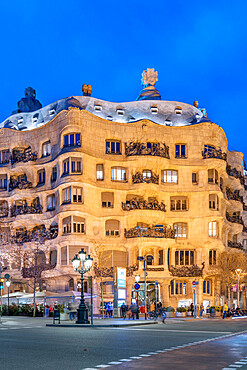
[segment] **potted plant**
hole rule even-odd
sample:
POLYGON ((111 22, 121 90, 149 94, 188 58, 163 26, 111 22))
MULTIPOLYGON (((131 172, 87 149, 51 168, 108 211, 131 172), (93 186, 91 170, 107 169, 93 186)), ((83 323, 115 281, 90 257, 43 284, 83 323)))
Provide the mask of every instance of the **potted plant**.
POLYGON ((165 308, 166 316, 167 318, 171 318, 175 317, 175 309, 171 306, 165 308))
POLYGON ((176 317, 186 317, 186 315, 187 309, 184 307, 178 307, 176 310, 176 317))
POLYGON ((65 321, 69 320, 69 315, 67 311, 64 307, 64 304, 63 304, 59 307, 60 311, 60 319, 61 321, 65 321))

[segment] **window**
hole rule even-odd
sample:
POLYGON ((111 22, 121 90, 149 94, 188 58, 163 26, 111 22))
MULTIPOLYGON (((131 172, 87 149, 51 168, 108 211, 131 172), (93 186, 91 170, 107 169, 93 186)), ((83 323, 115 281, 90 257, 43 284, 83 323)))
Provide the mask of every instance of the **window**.
POLYGON ((212 281, 210 280, 204 280, 203 283, 203 294, 207 294, 211 295, 212 293, 212 281))
POLYGON ((182 114, 182 108, 178 106, 175 108, 175 114, 180 115, 182 114))
POLYGON ((157 106, 152 106, 151 105, 150 110, 152 114, 157 114, 158 113, 158 109, 157 106))
POLYGON ((106 141, 106 154, 121 154, 121 142, 119 141, 106 141))
POLYGON ((51 250, 50 253, 50 264, 54 266, 55 265, 57 264, 57 250, 51 250))
POLYGON ((218 225, 217 221, 211 221, 210 223, 209 221, 208 228, 208 233, 209 237, 217 237, 218 233, 218 225))
POLYGON ((97 164, 96 167, 96 178, 98 181, 103 180, 104 180, 103 164, 97 164))
POLYGON ((47 196, 47 211, 50 211, 55 210, 56 204, 55 198, 55 194, 50 194, 52 195, 47 196))
POLYGON ((163 250, 159 250, 158 255, 159 261, 159 265, 163 265, 164 263, 164 251, 163 250))
POLYGON ((71 201, 71 187, 68 187, 62 190, 62 202, 63 204, 70 203, 71 201))
POLYGON ((170 291, 170 295, 175 295, 173 294, 180 295, 186 295, 187 291, 187 283, 182 281, 176 281, 172 280, 170 283, 169 289, 170 291))
POLYGON ((143 170, 143 179, 151 178, 152 176, 152 171, 148 170, 143 170))
POLYGON ((193 172, 192 175, 192 184, 198 184, 198 174, 195 172, 193 172))
POLYGON ((51 145, 50 141, 48 141, 42 144, 42 156, 45 157, 50 155, 51 153, 51 145))
POLYGON ((85 231, 84 219, 81 218, 77 216, 73 216, 73 233, 84 233, 85 231))
POLYGON ((247 250, 247 239, 243 239, 243 250, 247 250))
POLYGON ((171 197, 170 200, 170 210, 173 211, 187 211, 188 209, 188 201, 187 197, 171 197))
POLYGON ((102 110, 102 106, 100 105, 94 105, 94 110, 97 112, 101 112, 102 110))
POLYGON ((175 237, 178 238, 187 238, 187 231, 188 233, 187 227, 187 223, 175 223, 173 226, 173 228, 175 232, 175 237))
POLYGON ((170 183, 177 184, 178 182, 178 171, 174 170, 163 170, 161 173, 161 181, 164 183, 170 183))
POLYGON ((81 145, 81 134, 79 133, 73 133, 75 134, 70 134, 64 135, 64 147, 80 147, 81 145))
POLYGON ((215 169, 208 169, 208 183, 214 184, 218 184, 218 171, 215 169))
POLYGON ((72 220, 72 216, 70 216, 63 219, 63 232, 64 234, 71 233, 84 233, 85 231, 85 220, 82 218, 74 215, 72 220), (73 227, 70 226, 73 225, 73 227))
POLYGON ((176 144, 175 147, 175 157, 178 158, 186 158, 186 145, 184 144, 176 144))
POLYGON ((73 197, 73 202, 76 203, 82 203, 83 201, 83 199, 82 195, 83 189, 80 187, 74 187, 74 185, 72 189, 73 197))
POLYGON ((147 255, 146 259, 147 261, 147 265, 151 265, 149 266, 153 265, 153 256, 151 255, 147 255))
POLYGON ((209 194, 209 209, 218 210, 218 196, 215 194, 209 194))
POLYGON ((5 189, 6 191, 7 187, 7 175, 5 174, 1 174, 0 177, 0 189, 4 190, 2 189, 5 189))
POLYGON ((69 164, 70 160, 69 162, 69 158, 67 158, 67 159, 63 161, 63 175, 69 174, 69 166, 70 168, 69 164))
POLYGON ((71 172, 74 173, 79 173, 83 172, 81 170, 82 165, 81 167, 81 159, 79 158, 72 158, 71 161, 71 172))
POLYGON ((39 170, 38 173, 38 185, 44 184, 45 182, 45 169, 41 169, 43 170, 39 170))
POLYGON ((116 111, 119 116, 123 116, 124 114, 124 109, 120 109, 122 108, 116 110, 116 111))
POLYGON ((216 250, 210 250, 209 253, 209 265, 216 265, 216 250))
POLYGON ((127 178, 126 175, 126 169, 121 167, 112 167, 111 172, 111 180, 114 181, 127 181, 126 178, 127 178))
POLYGON ((119 236, 119 224, 120 224, 118 220, 107 220, 105 224, 105 228, 106 236, 119 236))
POLYGON ((10 154, 8 149, 0 151, 0 163, 2 164, 9 163, 9 160, 10 154))
POLYGON ((194 265, 195 261, 194 260, 194 251, 188 250, 179 250, 175 251, 175 265, 194 265))
POLYGON ((63 246, 65 247, 61 247, 61 265, 67 265, 68 261, 67 262, 68 258, 67 251, 67 246, 63 246))
POLYGON ((55 165, 52 169, 51 182, 55 182, 57 179, 57 168, 55 165))
POLYGON ((102 207, 107 208, 113 208, 114 206, 114 193, 112 192, 103 192, 102 191, 101 196, 102 207))

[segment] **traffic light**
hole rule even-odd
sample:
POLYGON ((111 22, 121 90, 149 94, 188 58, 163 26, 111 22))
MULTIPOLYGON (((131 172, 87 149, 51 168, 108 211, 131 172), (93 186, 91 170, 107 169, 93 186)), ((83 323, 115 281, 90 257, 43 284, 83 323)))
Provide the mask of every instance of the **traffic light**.
POLYGON ((4 278, 1 278, 0 281, 0 290, 2 290, 4 285, 4 278))

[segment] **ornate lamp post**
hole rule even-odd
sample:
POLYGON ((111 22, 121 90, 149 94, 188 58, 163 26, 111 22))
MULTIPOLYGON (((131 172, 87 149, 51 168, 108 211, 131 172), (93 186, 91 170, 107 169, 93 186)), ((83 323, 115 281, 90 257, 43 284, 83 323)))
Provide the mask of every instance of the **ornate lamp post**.
MULTIPOLYGON (((136 319, 139 319, 139 304, 138 300, 139 296, 139 290, 137 290, 137 308, 136 319)), ((140 275, 138 274, 135 275, 135 280, 137 284, 139 283, 140 279, 140 275)))
POLYGON ((9 315, 9 288, 11 283, 10 280, 7 280, 6 283, 6 285, 8 289, 8 317, 9 315))
POLYGON ((239 301, 240 299, 239 300, 240 296, 239 298, 240 293, 239 295, 240 291, 240 285, 239 287, 240 276, 242 272, 242 269, 236 269, 235 271, 237 275, 238 279, 237 294, 237 307, 239 307, 239 301))
POLYGON ((78 310, 77 311, 77 319, 76 323, 79 324, 87 324, 89 323, 88 316, 88 310, 85 304, 84 294, 83 289, 83 282, 84 278, 83 275, 91 269, 93 260, 89 254, 86 258, 86 253, 83 248, 82 248, 80 252, 72 260, 73 267, 75 271, 81 274, 81 298, 78 310), (81 268, 79 268, 80 266, 81 264, 81 268))

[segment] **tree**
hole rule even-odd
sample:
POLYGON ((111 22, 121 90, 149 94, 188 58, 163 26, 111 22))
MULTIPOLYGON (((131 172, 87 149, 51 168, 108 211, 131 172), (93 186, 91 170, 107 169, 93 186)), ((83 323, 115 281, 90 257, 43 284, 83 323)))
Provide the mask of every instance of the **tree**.
POLYGON ((15 264, 21 272, 21 276, 25 279, 27 279, 26 283, 32 288, 34 297, 33 302, 34 307, 33 316, 35 316, 36 310, 36 292, 37 286, 41 287, 44 281, 42 278, 42 272, 55 268, 55 264, 47 263, 46 260, 46 255, 49 249, 45 245, 45 235, 44 228, 37 228, 32 232, 31 239, 29 243, 30 235, 26 242, 27 235, 25 231, 13 233, 9 227, 5 227, 0 230, 1 239, 0 250, 0 262, 2 265, 6 264, 10 265, 15 264), (33 285, 30 285, 29 279, 33 279, 33 285))
POLYGON ((236 250, 232 249, 233 250, 226 250, 221 253, 218 258, 217 264, 215 268, 214 275, 216 279, 224 286, 226 286, 227 291, 228 295, 228 302, 230 302, 230 297, 231 285, 235 283, 237 277, 236 270, 241 268, 243 276, 247 273, 247 257, 246 253, 240 250, 236 250))

